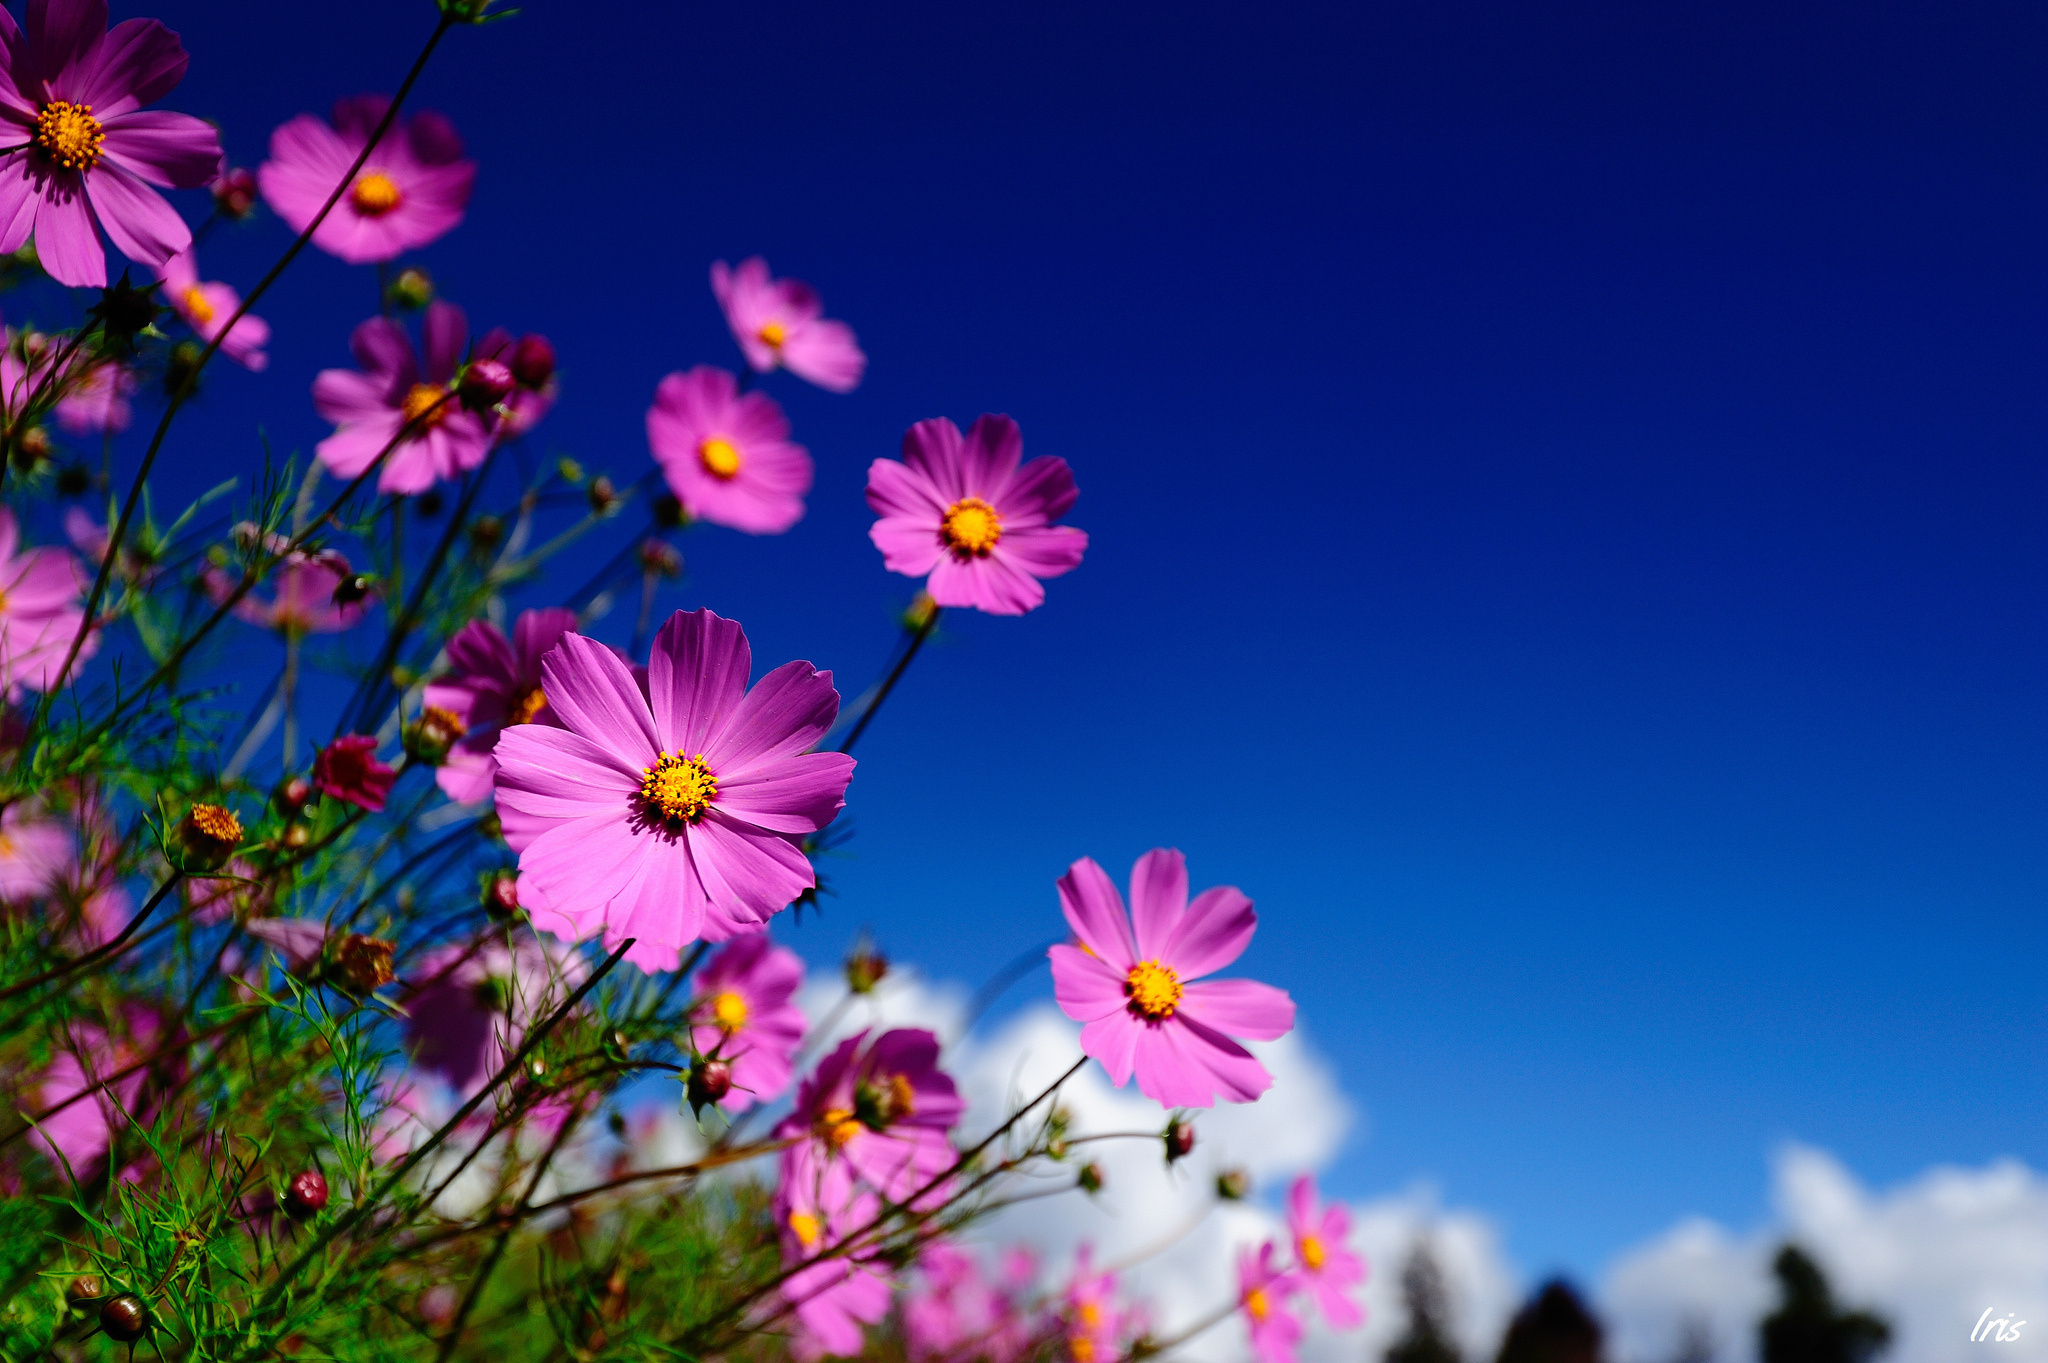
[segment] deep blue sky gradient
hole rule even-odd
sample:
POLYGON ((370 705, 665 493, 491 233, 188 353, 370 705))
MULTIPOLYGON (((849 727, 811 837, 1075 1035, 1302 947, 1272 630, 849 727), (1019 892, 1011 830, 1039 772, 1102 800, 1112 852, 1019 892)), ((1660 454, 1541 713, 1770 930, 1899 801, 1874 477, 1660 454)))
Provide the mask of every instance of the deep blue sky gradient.
MULTIPOLYGON (((1593 1274, 1616 1250, 1694 1211, 1746 1226, 1765 1215, 1765 1155, 1788 1136, 1830 1147, 1873 1180, 2010 1153, 2047 1166, 2043 648, 2045 14, 2029 3, 1108 7, 1078 4, 706 7, 538 1, 510 23, 451 35, 419 94, 455 118, 482 167, 469 221, 418 257, 479 323, 546 330, 561 349, 565 397, 536 441, 629 479, 647 469, 642 414, 660 374, 735 356, 703 281, 709 260, 757 253, 817 286, 871 354, 871 379, 847 399, 771 378, 820 470, 809 517, 783 538, 692 532, 689 577, 663 607, 709 605, 746 623, 762 666, 808 656, 857 693, 882 665, 909 582, 886 575, 865 537, 864 470, 916 418, 1005 410, 1077 471, 1089 558, 1026 620, 954 616, 865 743, 826 916, 778 934, 826 963, 860 924, 937 975, 977 981, 1058 928, 1052 879, 1084 852, 1123 874, 1146 847, 1183 847, 1197 884, 1239 883, 1264 915, 1243 971, 1286 986, 1368 1118, 1330 1178, 1354 1197, 1428 1180, 1500 1218, 1523 1266, 1593 1274)), ((323 6, 162 0, 194 63, 169 105, 218 118, 240 164, 286 116, 395 84, 432 20, 426 0, 323 6)), ((306 388, 374 301, 367 272, 311 258, 263 306, 279 330, 268 375, 224 374, 166 450, 166 488, 196 488, 254 460, 256 423, 285 451, 321 437, 306 388)), ((248 285, 287 238, 274 219, 209 239, 205 273, 248 285)), ((1040 974, 1005 1001, 1048 995, 1040 974)))

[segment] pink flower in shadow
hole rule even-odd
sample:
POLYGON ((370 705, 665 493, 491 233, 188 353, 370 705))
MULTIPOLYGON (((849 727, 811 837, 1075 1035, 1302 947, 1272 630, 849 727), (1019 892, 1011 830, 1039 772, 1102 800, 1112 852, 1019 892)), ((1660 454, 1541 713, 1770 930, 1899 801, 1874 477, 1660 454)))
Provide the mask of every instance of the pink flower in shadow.
POLYGON ((493 442, 493 426, 482 416, 463 407, 449 386, 469 350, 466 314, 453 304, 437 301, 429 305, 422 327, 424 365, 403 327, 384 316, 368 319, 355 329, 350 342, 359 370, 329 369, 317 375, 312 392, 317 412, 339 428, 316 447, 316 455, 338 478, 353 479, 369 470, 389 447, 377 480, 380 492, 414 494, 480 466, 493 442))
POLYGON ((495 751, 501 733, 507 725, 526 723, 555 724, 541 685, 541 659, 578 624, 575 611, 551 608, 523 612, 516 622, 511 641, 488 620, 473 620, 454 636, 447 648, 448 671, 425 686, 423 704, 452 713, 465 727, 464 736, 454 744, 436 775, 437 784, 450 799, 469 804, 491 796, 497 772, 495 751))

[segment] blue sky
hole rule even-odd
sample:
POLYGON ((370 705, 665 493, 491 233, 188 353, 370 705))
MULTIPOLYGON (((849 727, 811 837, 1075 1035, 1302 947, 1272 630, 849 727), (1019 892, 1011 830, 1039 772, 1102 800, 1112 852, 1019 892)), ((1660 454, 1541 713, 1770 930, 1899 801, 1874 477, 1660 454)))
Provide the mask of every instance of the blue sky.
MULTIPOLYGON (((953 618, 864 744, 827 912, 779 935, 823 963, 862 925, 934 974, 976 982, 1059 929, 1052 880, 1083 853, 1123 873, 1150 846, 1182 847, 1197 885, 1236 882, 1259 902, 1264 926, 1242 969, 1286 987, 1367 1117, 1330 1180, 1358 1197, 1425 1179, 1499 1217, 1522 1265, 1591 1275, 1620 1248, 1693 1211, 1743 1226, 1764 1215, 1766 1154, 1788 1137, 1832 1149, 1870 1180, 2005 1154, 2048 1164, 2044 985, 2043 445, 2044 28, 2033 6, 1504 5, 695 7, 537 3, 504 25, 451 35, 418 95, 454 118, 482 167, 468 222, 418 258, 479 324, 547 331, 561 350, 564 398, 535 441, 627 478, 647 469, 642 414, 662 373, 736 358, 703 281, 709 261, 757 253, 817 286, 871 354, 869 381, 845 399, 771 379, 819 470, 809 516, 779 539, 704 529, 685 538, 689 578, 663 601, 742 619, 763 665, 806 656, 859 692, 883 663, 909 582, 886 575, 865 537, 864 469, 920 417, 1003 411, 1076 470, 1090 555, 1028 619, 953 618)), ((194 63, 169 105, 219 119, 235 162, 259 161, 271 126, 341 95, 392 88, 432 21, 426 0, 335 7, 162 0, 194 63)), ((367 272, 309 258, 261 308, 278 330, 267 375, 222 374, 165 450, 166 490, 192 490, 256 459, 255 425, 282 451, 321 437, 306 389, 375 300, 367 272)), ((272 219, 208 239, 204 273, 247 285, 287 239, 272 219)))

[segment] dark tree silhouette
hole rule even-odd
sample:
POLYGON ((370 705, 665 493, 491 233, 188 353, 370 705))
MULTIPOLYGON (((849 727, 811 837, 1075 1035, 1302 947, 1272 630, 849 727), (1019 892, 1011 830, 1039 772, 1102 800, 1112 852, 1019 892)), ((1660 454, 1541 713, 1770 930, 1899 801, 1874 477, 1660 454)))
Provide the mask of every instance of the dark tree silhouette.
POLYGON ((1759 1329, 1763 1363, 1865 1363, 1888 1345, 1892 1333, 1886 1321, 1867 1311, 1839 1312, 1825 1277, 1817 1264, 1797 1247, 1787 1243, 1779 1252, 1773 1266, 1782 1293, 1778 1309, 1761 1321, 1759 1329))
POLYGON ((1451 1339, 1448 1299, 1440 1269, 1426 1240, 1419 1240, 1409 1255, 1402 1273, 1402 1294, 1408 1322, 1405 1334, 1385 1351, 1383 1363, 1461 1363, 1460 1356, 1451 1339))
POLYGON ((1514 1318, 1503 1342, 1497 1363, 1600 1363, 1603 1330, 1572 1289, 1562 1279, 1550 1281, 1514 1318))

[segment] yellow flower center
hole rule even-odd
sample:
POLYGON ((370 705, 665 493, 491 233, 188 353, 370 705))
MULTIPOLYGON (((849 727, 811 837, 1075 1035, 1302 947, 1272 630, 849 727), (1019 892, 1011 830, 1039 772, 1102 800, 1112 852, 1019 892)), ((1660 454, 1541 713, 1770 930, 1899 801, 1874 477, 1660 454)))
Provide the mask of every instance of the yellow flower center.
POLYGON ((1153 960, 1137 963, 1128 972, 1125 990, 1133 1009, 1148 1018, 1163 1019, 1172 1015, 1183 994, 1183 987, 1172 969, 1153 960))
POLYGON ((238 845, 243 835, 243 827, 233 812, 221 806, 201 803, 193 806, 190 815, 193 827, 207 838, 228 847, 238 845))
POLYGON ((102 125, 91 113, 92 106, 57 100, 45 105, 38 115, 35 141, 52 160, 65 169, 83 171, 92 168, 100 157, 104 140, 102 125))
POLYGON ((1310 1235, 1301 1237, 1298 1243, 1298 1254, 1304 1266, 1312 1271, 1320 1271, 1326 1262, 1326 1250, 1318 1237, 1310 1235))
POLYGON ((467 726, 457 714, 442 707, 426 706, 422 710, 421 721, 422 728, 430 731, 436 736, 451 743, 467 734, 467 726))
POLYGON ((825 1111, 820 1118, 821 1133, 834 1148, 844 1145, 863 1129, 863 1125, 850 1110, 836 1108, 825 1111))
POLYGON ((654 764, 644 769, 642 796, 663 820, 673 823, 696 823, 718 794, 717 782, 702 756, 685 757, 678 753, 662 753, 654 764))
POLYGON ((367 216, 379 217, 393 210, 401 203, 403 195, 396 183, 383 173, 374 171, 360 177, 352 187, 350 196, 356 210, 367 216))
POLYGON ((787 337, 786 329, 778 322, 770 321, 759 328, 757 335, 762 342, 772 348, 781 348, 787 337))
POLYGON ((789 1215, 788 1223, 791 1230, 805 1248, 809 1248, 818 1241, 822 1228, 818 1219, 806 1213, 796 1212, 789 1215))
POLYGON ((1244 1300, 1245 1309, 1254 1321, 1264 1321, 1270 1313, 1271 1305, 1266 1292, 1261 1288, 1253 1288, 1246 1293, 1244 1300))
POLYGON ((453 406, 449 400, 449 390, 442 386, 416 383, 407 392, 401 402, 402 415, 409 425, 416 422, 415 436, 423 434, 446 419, 453 406))
POLYGON ((1095 1344, 1091 1337, 1084 1335, 1071 1336, 1068 1342, 1070 1355, 1075 1363, 1093 1363, 1095 1356, 1095 1344))
POLYGON ((995 509, 987 502, 977 497, 967 497, 948 508, 941 525, 941 536, 948 547, 961 557, 985 557, 1001 539, 1002 521, 995 509))
POLYGON ((194 326, 203 326, 210 323, 215 317, 215 310, 198 285, 193 285, 185 290, 181 296, 183 309, 194 326))
POLYGON ((712 1011, 716 1024, 727 1033, 737 1032, 748 1020, 748 1008, 745 1000, 735 992, 728 991, 718 994, 712 1001, 712 1011))
POLYGON ((1102 1311, 1100 1305, 1093 1301, 1087 1301, 1080 1304, 1077 1310, 1077 1317, 1083 1325, 1091 1329, 1100 1325, 1102 1317, 1102 1311))
POLYGON ((535 722, 536 717, 548 704, 542 687, 535 687, 518 700, 512 709, 509 723, 514 724, 526 724, 535 722))
POLYGON ((705 440, 700 444, 699 453, 700 462, 705 471, 722 481, 732 479, 741 467, 741 455, 733 444, 722 438, 714 437, 705 440))

